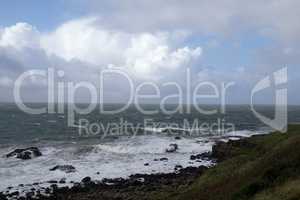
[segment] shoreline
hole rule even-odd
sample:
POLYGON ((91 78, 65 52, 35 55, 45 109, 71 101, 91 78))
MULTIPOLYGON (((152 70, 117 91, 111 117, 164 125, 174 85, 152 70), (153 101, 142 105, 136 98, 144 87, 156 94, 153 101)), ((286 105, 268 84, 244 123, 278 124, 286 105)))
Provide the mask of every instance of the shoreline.
MULTIPOLYGON (((216 142, 212 147, 212 151, 191 156, 190 159, 194 161, 202 159, 213 161, 218 164, 211 167, 202 166, 196 167, 188 167, 184 168, 180 166, 175 167, 174 172, 170 173, 140 174, 134 174, 126 178, 103 179, 100 181, 95 181, 88 177, 83 178, 80 182, 73 182, 71 185, 63 187, 58 187, 59 180, 53 181, 49 187, 44 188, 44 192, 34 189, 22 196, 19 192, 7 193, 0 193, 0 200, 13 199, 18 199, 22 200, 27 199, 43 199, 47 200, 66 199, 78 200, 89 199, 149 199, 149 194, 150 195, 162 195, 162 196, 171 194, 176 196, 180 196, 182 192, 188 191, 203 175, 220 167, 229 160, 233 158, 240 153, 241 148, 243 152, 252 151, 257 147, 256 140, 263 140, 273 135, 277 136, 276 132, 264 135, 254 135, 236 140, 232 140, 228 139, 228 141, 221 140, 216 142)), ((151 197, 150 199, 157 199, 151 197)))
MULTIPOLYGON (((14 187, 8 187, 6 192, 0 192, 0 200, 13 199, 47 199, 45 200, 63 199, 73 197, 70 199, 81 199, 81 194, 95 192, 104 193, 107 197, 103 196, 104 199, 115 199, 115 195, 116 191, 125 191, 125 193, 135 193, 135 189, 141 190, 141 192, 158 191, 166 185, 171 185, 183 188, 188 186, 207 170, 215 165, 215 164, 210 167, 206 166, 193 166, 183 167, 180 165, 176 165, 173 172, 163 173, 141 174, 133 174, 126 178, 104 178, 101 180, 93 180, 89 177, 85 177, 79 182, 75 182, 71 181, 68 185, 64 180, 56 180, 48 181, 50 187, 43 187, 35 188, 43 183, 34 183, 25 185, 21 184, 17 187, 22 187, 27 186, 27 188, 33 187, 29 190, 31 191, 21 193, 18 191, 10 191, 14 187), (132 190, 128 190, 128 188, 132 188, 132 190), (59 185, 64 183, 64 186, 59 185)), ((202 161, 206 160, 215 163, 219 160, 218 155, 215 153, 217 144, 225 144, 229 142, 236 142, 244 139, 242 137, 238 140, 232 140, 228 139, 228 141, 220 140, 213 145, 213 151, 192 155, 189 159, 195 162, 202 160, 202 161)), ((164 161, 162 157, 159 161, 164 161)), ((124 197, 120 198, 124 200, 124 197)))

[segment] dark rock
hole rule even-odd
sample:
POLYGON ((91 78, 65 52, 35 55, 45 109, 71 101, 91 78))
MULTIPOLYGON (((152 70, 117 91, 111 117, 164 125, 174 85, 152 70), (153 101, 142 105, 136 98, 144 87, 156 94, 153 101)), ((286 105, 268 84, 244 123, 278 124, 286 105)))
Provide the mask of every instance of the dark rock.
POLYGON ((175 171, 179 170, 183 168, 181 165, 176 165, 174 169, 175 171))
POLYGON ((55 180, 51 180, 49 181, 48 182, 48 183, 53 184, 55 184, 59 182, 55 180))
POLYGON ((91 178, 90 177, 86 177, 82 179, 81 182, 84 183, 90 183, 91 182, 91 178))
POLYGON ((52 184, 51 186, 50 184, 50 189, 51 187, 53 191, 56 191, 58 188, 57 184, 52 184))
POLYGON ((101 173, 99 172, 95 173, 98 175, 101 173))
POLYGON ((74 168, 72 165, 56 165, 56 166, 50 169, 50 171, 54 171, 57 170, 63 171, 67 173, 71 173, 76 172, 75 166, 74 168))
POLYGON ((65 186, 66 187, 61 187, 56 189, 56 192, 62 193, 66 193, 69 189, 69 187, 65 186))
POLYGON ((105 178, 103 180, 102 178, 102 183, 103 183, 107 185, 113 185, 115 186, 122 185, 126 184, 126 180, 122 178, 109 179, 105 178))
POLYGON ((168 161, 168 158, 160 158, 160 161, 168 161))
POLYGON ((38 148, 36 147, 29 147, 31 148, 21 149, 17 149, 11 152, 6 155, 7 158, 14 157, 24 160, 33 159, 31 158, 42 156, 42 154, 38 148))
POLYGON ((152 161, 159 161, 159 159, 155 159, 152 161))
POLYGON ((50 188, 46 188, 45 190, 45 194, 50 194, 51 191, 50 188))
POLYGON ((180 140, 182 138, 180 136, 176 136, 175 139, 176 140, 180 140))
POLYGON ((65 184, 66 182, 66 178, 61 178, 63 179, 60 179, 59 183, 61 184, 65 184))
POLYGON ((4 195, 1 191, 0 194, 0 200, 8 200, 6 196, 7 195, 4 195))
POLYGON ((144 166, 149 166, 149 163, 145 163, 144 166))
POLYGON ((27 199, 31 199, 34 195, 34 192, 27 192, 25 196, 26 196, 27 199))
POLYGON ((171 153, 176 152, 177 148, 178 150, 178 145, 176 144, 170 144, 168 148, 166 150, 167 153, 171 153))
POLYGON ((195 155, 192 155, 190 156, 190 160, 197 160, 201 159, 202 160, 206 160, 210 159, 211 155, 211 153, 210 152, 207 152, 199 154, 195 155))
POLYGON ((17 191, 13 192, 10 194, 13 196, 18 196, 19 194, 19 192, 17 191))

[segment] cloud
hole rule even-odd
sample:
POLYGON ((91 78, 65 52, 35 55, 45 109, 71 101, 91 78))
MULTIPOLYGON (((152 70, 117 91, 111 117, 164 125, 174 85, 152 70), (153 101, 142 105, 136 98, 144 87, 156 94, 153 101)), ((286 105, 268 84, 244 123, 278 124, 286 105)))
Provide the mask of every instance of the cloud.
MULTIPOLYGON (((181 72, 190 62, 199 60, 202 53, 201 47, 190 47, 182 44, 189 33, 182 31, 165 32, 167 31, 132 33, 116 29, 114 30, 106 29, 96 24, 97 18, 83 18, 70 21, 64 23, 51 32, 41 32, 35 27, 27 23, 20 23, 1 29, 0 34, 0 85, 4 87, 9 87, 13 86, 13 82, 22 72, 32 69, 45 69, 52 67, 65 72, 64 80, 77 82, 83 80, 97 83, 100 70, 114 66, 121 68, 131 74, 133 78, 139 81, 146 80, 161 81, 172 76, 179 76, 181 72)), ((27 93, 46 89, 43 80, 36 81, 28 80, 26 83, 27 93)), ((124 90, 122 84, 116 88, 111 85, 111 93, 117 93, 124 90)))
POLYGON ((55 30, 48 33, 40 33, 36 28, 29 24, 25 23, 21 23, 2 29, 0 36, 0 48, 4 49, 17 62, 28 68, 32 67, 34 68, 43 64, 45 68, 49 67, 59 59, 69 63, 75 60, 100 69, 109 66, 123 67, 140 77, 154 75, 162 69, 173 71, 183 66, 192 59, 198 59, 201 55, 201 47, 192 48, 185 46, 182 47, 178 44, 183 40, 186 35, 182 32, 146 32, 134 34, 118 30, 111 30, 105 29, 96 25, 97 18, 81 18, 83 19, 74 20, 64 23, 55 30))
POLYGON ((139 0, 138 2, 131 0, 123 0, 122 2, 115 0, 106 0, 102 1, 92 0, 85 4, 82 0, 78 0, 85 8, 89 14, 100 16, 99 24, 112 28, 117 27, 126 30, 136 32, 163 30, 188 30, 196 34, 216 35, 224 37, 233 37, 245 32, 257 33, 278 39, 284 42, 290 42, 294 40, 299 40, 300 23, 298 23, 300 2, 297 0, 265 0, 267 1, 255 0, 250 1, 230 0, 223 1, 215 0, 191 0, 187 2, 180 0, 155 0, 151 1, 145 0, 139 0))
POLYGON ((25 23, 18 23, 14 25, 9 27, 4 28, 0 33, 0 47, 11 47, 20 50, 24 48, 38 48, 39 46, 39 32, 34 27, 29 24, 25 23))
MULTIPOLYGON (((32 24, 20 23, 0 29, 0 77, 4 80, 2 85, 8 85, 8 79, 14 80, 23 71, 34 68, 43 69, 54 67, 65 71, 65 79, 72 81, 88 80, 93 81, 97 79, 97 72, 101 69, 111 66, 120 67, 134 74, 136 79, 141 80, 149 79, 159 81, 170 80, 183 81, 183 71, 187 65, 192 68, 193 75, 200 80, 225 81, 239 81, 240 89, 249 82, 253 83, 260 78, 287 64, 293 73, 289 76, 294 80, 293 85, 297 85, 299 79, 298 74, 300 43, 299 31, 300 32, 299 14, 300 0, 255 0, 251 1, 229 0, 225 1, 213 0, 191 0, 187 2, 180 0, 141 0, 137 1, 127 0, 118 1, 114 0, 88 1, 77 0, 68 5, 79 7, 74 2, 81 2, 81 10, 85 10, 85 16, 68 21, 47 32, 41 31, 32 24), (228 61, 221 56, 233 53, 230 42, 238 41, 240 45, 235 48, 246 61, 238 57, 234 63, 231 56, 228 61), (210 61, 218 58, 219 54, 221 62, 215 62, 217 66, 211 66, 210 61), (261 44, 261 40, 271 42, 261 44), (203 66, 202 61, 203 59, 207 66, 203 66), (235 67, 227 64, 232 62, 235 67)), ((293 86, 295 92, 297 87, 293 86)))
POLYGON ((49 33, 42 36, 42 48, 50 55, 55 55, 63 58, 68 61, 75 59, 101 67, 111 66, 122 67, 131 72, 140 78, 153 77, 163 69, 167 70, 171 72, 183 66, 191 60, 200 58, 202 49, 199 47, 194 48, 186 47, 178 47, 178 41, 182 40, 186 35, 181 32, 156 32, 130 33, 118 30, 108 30, 96 25, 97 18, 83 18, 85 19, 74 20, 66 23, 57 28, 54 32, 49 33))

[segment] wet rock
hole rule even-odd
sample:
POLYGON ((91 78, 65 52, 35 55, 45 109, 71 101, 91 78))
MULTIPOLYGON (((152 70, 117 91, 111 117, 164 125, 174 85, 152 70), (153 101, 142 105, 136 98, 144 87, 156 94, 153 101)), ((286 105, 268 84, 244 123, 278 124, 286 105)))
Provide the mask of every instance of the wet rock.
POLYGON ((211 153, 210 152, 206 152, 204 153, 199 154, 195 155, 191 155, 190 158, 190 160, 201 160, 199 159, 204 160, 209 160, 211 157, 211 153))
POLYGON ((91 178, 90 177, 86 177, 82 179, 81 182, 84 183, 90 183, 91 182, 91 178))
POLYGON ((50 184, 50 189, 51 187, 53 191, 56 191, 58 188, 57 184, 52 184, 51 186, 50 184))
POLYGON ((61 187, 56 189, 56 192, 62 193, 66 193, 69 189, 69 187, 65 186, 66 187, 61 187))
POLYGON ((103 180, 102 178, 102 183, 106 184, 107 185, 113 185, 115 186, 122 185, 126 184, 126 180, 122 178, 118 178, 110 179, 104 178, 103 180))
POLYGON ((45 190, 45 194, 50 194, 51 191, 50 188, 46 188, 45 190))
POLYGON ((19 159, 25 160, 32 159, 32 158, 42 156, 42 154, 38 148, 36 147, 32 147, 28 148, 22 149, 17 149, 11 152, 6 155, 7 158, 14 157, 18 158, 19 159))
POLYGON ((95 173, 98 175, 101 173, 99 172, 95 173))
POLYGON ((55 180, 51 180, 46 183, 57 183, 59 182, 55 180))
POLYGON ((149 166, 149 163, 145 163, 144 166, 149 166))
POLYGON ((174 169, 175 171, 179 170, 183 168, 181 165, 176 165, 174 169))
POLYGON ((34 195, 34 192, 27 192, 25 195, 27 199, 31 199, 34 195))
POLYGON ((66 173, 71 173, 76 172, 75 166, 74 168, 72 165, 56 165, 56 166, 50 169, 50 171, 53 171, 57 170, 64 171, 66 173))
POLYGON ((178 140, 182 139, 181 138, 180 136, 177 136, 173 139, 178 140))
POLYGON ((170 144, 168 148, 166 150, 167 153, 172 153, 177 151, 178 147, 178 145, 176 144, 170 144))
POLYGON ((5 196, 1 191, 0 194, 0 200, 7 200, 6 194, 5 196))
POLYGON ((165 158, 160 158, 160 161, 168 161, 168 158, 167 158, 163 157, 165 158))
POLYGON ((61 178, 63 179, 60 179, 59 183, 61 184, 65 184, 66 182, 66 178, 61 178))
POLYGON ((13 192, 10 194, 13 196, 18 196, 19 194, 19 192, 17 191, 13 192))

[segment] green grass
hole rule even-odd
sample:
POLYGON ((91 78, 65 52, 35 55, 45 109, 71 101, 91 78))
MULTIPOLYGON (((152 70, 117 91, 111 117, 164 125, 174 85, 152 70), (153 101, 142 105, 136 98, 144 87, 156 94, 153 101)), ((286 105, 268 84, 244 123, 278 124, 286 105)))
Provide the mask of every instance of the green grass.
POLYGON ((188 200, 192 199, 203 200, 277 200, 295 200, 300 199, 300 125, 290 125, 287 133, 274 133, 263 136, 256 136, 245 140, 255 147, 250 148, 246 148, 242 146, 234 147, 230 149, 232 157, 225 161, 210 169, 201 176, 189 187, 184 187, 181 191, 177 190, 167 190, 162 193, 153 194, 153 199, 167 199, 188 200))

